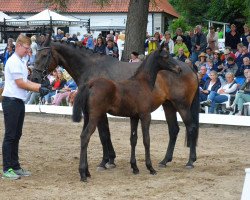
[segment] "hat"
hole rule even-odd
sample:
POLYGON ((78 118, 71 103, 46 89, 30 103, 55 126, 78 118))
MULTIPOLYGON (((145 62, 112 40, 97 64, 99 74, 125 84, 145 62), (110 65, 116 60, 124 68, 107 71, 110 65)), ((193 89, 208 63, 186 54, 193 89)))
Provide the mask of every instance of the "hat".
POLYGON ((230 51, 227 49, 225 49, 224 53, 225 55, 230 54, 230 51))
POLYGON ((219 54, 221 52, 218 50, 214 50, 214 54, 215 53, 219 54))
POLYGON ((206 57, 206 55, 203 51, 198 57, 206 57))
POLYGON ((176 40, 183 40, 181 36, 177 36, 176 40))

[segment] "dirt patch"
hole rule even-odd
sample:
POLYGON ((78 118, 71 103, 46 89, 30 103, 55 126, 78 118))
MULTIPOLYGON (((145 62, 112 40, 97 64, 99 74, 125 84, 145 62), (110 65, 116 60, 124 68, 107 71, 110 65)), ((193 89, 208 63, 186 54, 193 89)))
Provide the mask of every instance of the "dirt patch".
MULTIPOLYGON (((136 153, 140 175, 132 175, 129 162, 130 154, 130 147, 129 136, 130 126, 128 120, 110 120, 110 127, 112 135, 112 139, 117 155, 116 163, 118 168, 101 172, 97 172, 96 168, 102 156, 102 150, 97 131, 93 134, 88 150, 89 165, 92 177, 87 184, 80 182, 78 171, 80 144, 79 136, 82 129, 82 124, 72 123, 69 117, 33 114, 26 114, 23 134, 20 146, 20 159, 23 167, 32 171, 33 175, 17 181, 0 180, 0 199, 71 199, 153 199, 218 200, 225 199, 230 200, 240 199, 245 175, 244 169, 250 166, 249 146, 250 140, 249 128, 242 128, 202 126, 200 130, 199 145, 197 151, 198 159, 193 170, 188 170, 184 167, 188 159, 189 151, 184 145, 185 129, 182 125, 176 145, 173 162, 165 168, 158 168, 158 162, 164 157, 168 140, 168 131, 165 123, 151 123, 151 152, 153 165, 158 172, 155 176, 149 174, 144 161, 144 150, 140 129, 136 153)), ((0 141, 2 141, 4 132, 3 123, 3 114, 0 112, 0 141)))

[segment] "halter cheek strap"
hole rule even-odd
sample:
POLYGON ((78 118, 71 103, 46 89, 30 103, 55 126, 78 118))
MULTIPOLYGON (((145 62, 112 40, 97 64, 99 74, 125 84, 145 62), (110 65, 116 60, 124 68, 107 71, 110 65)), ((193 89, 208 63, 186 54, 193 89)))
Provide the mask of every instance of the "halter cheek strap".
POLYGON ((49 63, 50 59, 52 56, 51 47, 43 47, 41 48, 40 48, 36 51, 41 51, 47 49, 49 49, 50 50, 48 55, 47 58, 46 63, 44 69, 44 70, 35 69, 34 67, 34 70, 40 73, 42 73, 42 79, 44 79, 48 74, 49 63))

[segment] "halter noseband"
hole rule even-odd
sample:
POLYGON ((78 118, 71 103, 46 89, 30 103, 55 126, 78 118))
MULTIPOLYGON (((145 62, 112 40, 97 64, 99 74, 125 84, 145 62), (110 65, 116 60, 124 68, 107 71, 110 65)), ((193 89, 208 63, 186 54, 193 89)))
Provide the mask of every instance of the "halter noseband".
POLYGON ((44 69, 45 70, 41 70, 34 68, 33 70, 38 72, 42 74, 42 79, 44 79, 48 74, 49 62, 52 55, 51 48, 52 47, 43 47, 38 49, 37 50, 37 51, 41 51, 45 49, 49 49, 50 50, 47 57, 46 63, 44 69))

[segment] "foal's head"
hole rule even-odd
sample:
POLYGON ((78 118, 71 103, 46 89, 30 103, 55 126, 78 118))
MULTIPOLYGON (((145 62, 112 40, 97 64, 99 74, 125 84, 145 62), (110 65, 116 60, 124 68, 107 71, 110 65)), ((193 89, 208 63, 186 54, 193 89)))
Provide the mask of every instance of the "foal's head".
POLYGON ((157 57, 157 54, 159 54, 158 64, 160 65, 161 69, 165 70, 169 70, 179 74, 181 72, 181 68, 178 63, 169 53, 168 47, 167 49, 164 45, 165 44, 162 44, 159 49, 154 52, 157 57))
POLYGON ((58 66, 58 61, 55 55, 52 54, 52 49, 50 44, 51 40, 51 35, 50 33, 43 45, 39 48, 37 53, 36 56, 36 60, 34 68, 31 76, 31 80, 35 82, 41 83, 44 78, 58 66))

